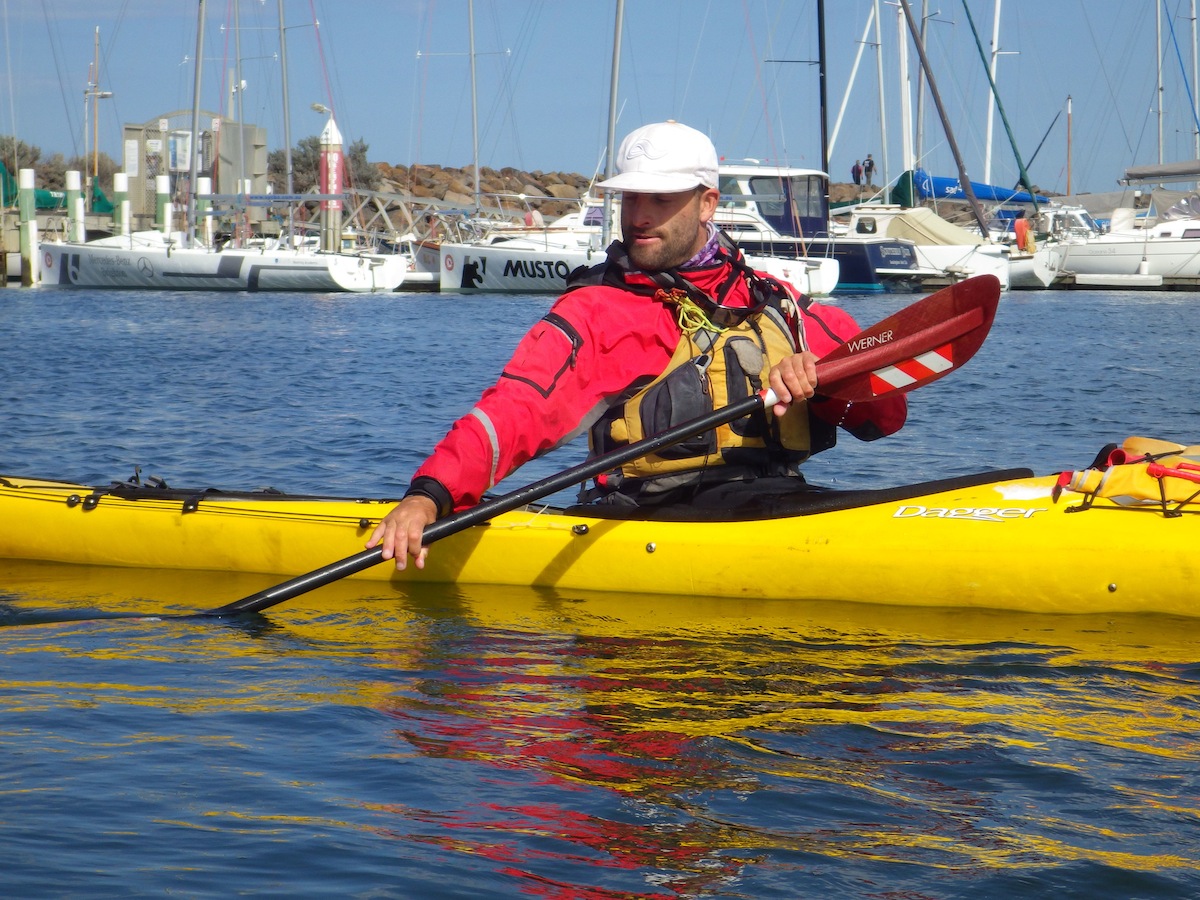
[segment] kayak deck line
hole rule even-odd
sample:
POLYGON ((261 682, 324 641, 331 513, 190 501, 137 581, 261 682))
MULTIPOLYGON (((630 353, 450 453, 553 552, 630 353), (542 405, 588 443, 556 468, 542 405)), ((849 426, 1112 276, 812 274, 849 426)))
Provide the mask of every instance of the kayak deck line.
MULTIPOLYGON (((84 497, 78 484, 30 479, 27 484, 10 476, 0 478, 0 486, 13 495, 23 495, 32 500, 60 503, 90 512, 106 499, 151 504, 178 505, 182 514, 205 512, 249 518, 272 517, 339 523, 352 522, 359 528, 373 527, 377 522, 367 517, 317 511, 321 504, 360 504, 365 511, 389 510, 399 500, 359 498, 329 495, 300 495, 273 491, 229 491, 213 488, 199 490, 177 489, 163 486, 116 483, 109 487, 92 487, 84 497)), ((785 507, 764 511, 752 507, 730 510, 711 510, 679 504, 659 508, 594 505, 559 507, 546 504, 532 504, 522 508, 539 514, 562 515, 630 521, 707 522, 757 521, 810 515, 906 499, 955 489, 1035 477, 1029 468, 1011 468, 878 489, 838 489, 800 483, 796 492, 788 497, 785 507)))
MULTIPOLYGON (((1066 487, 1058 473, 1031 477, 1028 469, 1010 469, 872 490, 810 490, 800 493, 785 515, 762 518, 731 514, 718 521, 683 518, 614 519, 611 510, 525 505, 446 537, 433 547, 424 569, 374 565, 348 576, 405 590, 414 583, 764 600, 857 602, 912 607, 988 608, 1050 613, 1159 613, 1200 617, 1200 503, 1186 498, 1200 485, 1178 475, 1170 477, 1170 490, 1182 492, 1167 511, 1157 497, 1162 480, 1148 476, 1146 462, 1073 472, 1066 487), (1114 547, 1138 547, 1137 553, 1114 552, 1114 547)), ((257 578, 295 577, 362 551, 370 530, 396 501, 287 495, 274 492, 181 491, 158 487, 94 488, 69 482, 0 476, 0 559, 161 571, 184 570, 236 573, 257 578), (82 499, 95 491, 99 498, 86 507, 82 499)), ((1192 462, 1160 457, 1154 464, 1190 475, 1192 462)))
POLYGON ((0 494, 79 509, 85 514, 103 505, 129 502, 151 508, 173 510, 187 516, 199 512, 245 518, 273 518, 342 524, 351 523, 360 528, 373 527, 362 514, 354 515, 345 512, 356 504, 374 512, 381 508, 391 509, 399 499, 373 499, 315 495, 288 494, 276 491, 227 491, 219 489, 187 490, 144 485, 132 490, 123 483, 108 487, 93 487, 65 482, 0 476, 0 494), (321 505, 338 507, 342 512, 321 511, 321 505))

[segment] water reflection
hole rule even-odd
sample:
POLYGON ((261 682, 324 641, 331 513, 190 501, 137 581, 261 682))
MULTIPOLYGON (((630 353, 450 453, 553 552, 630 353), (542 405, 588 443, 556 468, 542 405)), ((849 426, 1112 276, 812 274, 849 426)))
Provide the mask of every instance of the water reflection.
MULTIPOLYGON (((1191 648, 1165 637, 1176 623, 1053 620, 1040 617, 973 616, 974 623, 919 610, 914 618, 942 626, 942 641, 887 611, 805 610, 800 615, 754 616, 735 629, 691 628, 653 617, 658 598, 635 598, 625 607, 611 597, 565 598, 546 592, 532 605, 549 620, 589 624, 563 636, 450 630, 437 641, 435 674, 394 697, 388 712, 401 721, 397 734, 424 755, 486 765, 512 784, 528 784, 590 794, 584 803, 475 804, 448 817, 424 811, 416 816, 466 833, 449 838, 465 851, 512 860, 516 848, 499 837, 531 834, 574 845, 544 858, 655 871, 654 882, 689 896, 735 877, 773 880, 797 865, 860 859, 996 873, 1053 867, 1071 859, 1138 873, 1197 868, 1178 848, 1181 827, 1141 785, 1097 778, 1092 767, 1165 756, 1176 772, 1151 776, 1158 783, 1184 777, 1198 750, 1194 717, 1180 711, 1180 677, 1191 700, 1197 699, 1191 648), (1099 799, 1118 827, 1100 829, 1074 808, 1095 808, 1099 799), (596 792, 610 793, 607 816, 580 813, 597 805, 596 792)), ((490 608, 521 609, 512 596, 494 592, 464 604, 476 616, 490 608)), ((684 622, 704 617, 690 600, 684 622)), ((580 891, 595 879, 580 875, 580 891)))
MULTIPOLYGON (((275 735, 301 737, 295 717, 320 717, 323 746, 278 744, 279 763, 338 810, 301 815, 262 789, 205 820, 232 835, 247 818, 326 833, 338 841, 363 830, 480 889, 552 897, 795 896, 798 877, 858 894, 874 881, 902 891, 964 881, 1011 893, 1025 882, 1103 884, 1116 872, 1131 891, 1164 895, 1200 876, 1188 848, 1197 815, 1200 687, 1192 621, 1159 617, 1060 617, 965 611, 425 586, 395 593, 385 586, 341 583, 292 601, 249 623, 106 621, 0 629, 8 654, 44 653, 59 661, 59 680, 4 685, 4 712, 86 703, 100 710, 167 707, 209 723, 206 753, 275 735), (298 761, 332 752, 341 765, 298 761), (342 728, 363 748, 338 744, 342 728), (255 714, 240 728, 231 713, 255 714)), ((78 607, 120 612, 185 611, 212 607, 262 588, 270 579, 205 573, 149 573, 5 563, 0 574, 17 617, 78 607)))

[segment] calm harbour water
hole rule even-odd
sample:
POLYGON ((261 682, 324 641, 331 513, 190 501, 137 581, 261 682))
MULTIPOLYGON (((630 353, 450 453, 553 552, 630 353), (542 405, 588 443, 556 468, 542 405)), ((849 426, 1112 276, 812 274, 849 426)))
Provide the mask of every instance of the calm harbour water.
MULTIPOLYGON (((233 896, 652 898, 933 897, 1195 897, 1200 891, 1200 618, 1064 616, 467 588, 336 585, 239 624, 54 620, 67 608, 152 610, 165 601, 207 609, 272 582, 220 573, 178 575, 0 563, 0 650, 0 896, 233 896)), ((46 291, 0 292, 0 473, 107 483, 141 470, 179 487, 277 488, 291 492, 397 495, 433 441, 474 402, 549 297, 209 295, 46 291)), ((808 466, 811 480, 842 486, 879 486, 1015 465, 1047 472, 1086 466, 1103 444, 1134 434, 1200 442, 1200 374, 1193 360, 1200 305, 1188 294, 1075 292, 1006 294, 989 340, 966 369, 912 395, 909 425, 896 437, 867 446, 848 438, 808 466)), ((865 325, 915 297, 838 298, 865 325)), ((574 447, 547 456, 508 481, 512 488, 578 461, 574 447)))

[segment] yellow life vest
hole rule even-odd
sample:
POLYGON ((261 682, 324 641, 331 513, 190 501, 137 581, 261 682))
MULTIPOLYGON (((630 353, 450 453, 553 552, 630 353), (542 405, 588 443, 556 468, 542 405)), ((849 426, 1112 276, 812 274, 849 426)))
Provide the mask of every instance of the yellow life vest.
MULTIPOLYGON (((669 365, 658 377, 606 413, 590 430, 592 454, 601 454, 654 435, 676 425, 745 398, 766 386, 772 365, 804 348, 798 345, 778 300, 767 304, 762 311, 722 330, 701 329, 682 334, 669 365)), ((605 490, 650 495, 687 485, 794 473, 798 465, 812 453, 808 411, 804 402, 795 402, 781 419, 766 410, 721 426, 714 430, 638 459, 599 480, 605 490)))

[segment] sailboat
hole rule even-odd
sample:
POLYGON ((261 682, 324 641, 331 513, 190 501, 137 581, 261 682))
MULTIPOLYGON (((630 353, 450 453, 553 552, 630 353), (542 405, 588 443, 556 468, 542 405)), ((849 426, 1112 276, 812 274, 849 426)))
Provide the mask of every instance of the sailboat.
MULTIPOLYGON (((906 170, 893 185, 886 174, 887 160, 884 155, 884 182, 892 185, 890 203, 874 199, 840 205, 837 215, 848 217, 844 227, 849 235, 883 235, 911 242, 919 275, 914 280, 924 290, 983 274, 995 275, 1004 290, 1010 287, 1012 248, 1006 243, 993 239, 978 200, 985 187, 969 180, 925 53, 923 40, 906 0, 900 0, 898 14, 906 20, 912 43, 920 58, 920 71, 935 105, 958 169, 957 178, 935 178, 916 167, 911 124, 908 49, 909 40, 902 33, 896 43, 903 152, 906 170), (970 224, 960 224, 941 215, 946 207, 930 208, 921 204, 943 203, 952 197, 969 210, 970 224)), ((878 3, 874 5, 866 27, 875 26, 876 45, 880 40, 878 3)), ((1015 191, 1001 192, 988 188, 997 201, 1012 202, 1015 191)), ((880 90, 880 120, 884 121, 884 100, 880 90)))
POLYGON ((329 253, 282 246, 214 249, 202 246, 180 247, 176 238, 155 230, 82 242, 41 243, 42 283, 67 288, 237 291, 375 292, 396 290, 401 284, 408 265, 401 255, 329 253))
MULTIPOLYGON (((1200 280, 1200 197, 1192 193, 1147 221, 1139 221, 1131 208, 1115 209, 1108 231, 1073 227, 1073 221, 1064 216, 1046 223, 1061 255, 1065 280, 1078 287, 1110 287, 1128 289, 1194 289, 1200 280)), ((1191 181, 1200 175, 1200 161, 1126 168, 1125 182, 1178 179, 1191 181)), ((1077 213, 1075 218, 1091 219, 1077 213)))
MULTIPOLYGON (((413 256, 418 273, 435 276, 440 292, 561 293, 571 272, 582 266, 595 265, 605 259, 601 202, 589 196, 582 199, 578 209, 547 224, 541 221, 540 213, 528 212, 523 223, 487 217, 481 203, 478 137, 478 117, 474 13, 474 0, 467 0, 474 180, 474 213, 454 225, 454 233, 420 241, 413 256)), ((618 23, 622 12, 618 1, 618 23)))
MULTIPOLYGON (((827 119, 824 28, 825 16, 823 0, 817 4, 817 22, 819 34, 821 169, 761 164, 753 160, 723 163, 719 169, 720 202, 714 220, 750 257, 789 261, 792 266, 804 266, 807 276, 823 282, 832 274, 834 285, 828 292, 881 292, 912 289, 924 279, 943 273, 921 261, 916 243, 909 238, 895 237, 866 223, 857 228, 847 228, 832 221, 829 198, 829 143, 827 119)), ((794 275, 791 283, 801 286, 794 275)))
MULTIPOLYGON (((1193 191, 1200 174, 1200 135, 1195 136, 1194 158, 1169 163, 1163 161, 1162 105, 1158 109, 1158 163, 1127 167, 1121 183, 1129 187, 1138 184, 1159 185, 1150 191, 1151 208, 1148 212, 1124 206, 1111 210, 1107 230, 1102 231, 1084 210, 1061 208, 1054 219, 1044 214, 1041 221, 1062 255, 1063 283, 1078 287, 1105 287, 1127 289, 1169 289, 1194 290, 1200 281, 1200 197, 1193 191), (1178 193, 1164 189, 1166 184, 1187 184, 1188 190, 1178 193)), ((1156 38, 1157 82, 1160 95, 1163 88, 1162 9, 1156 9, 1156 38)), ((1192 47, 1197 45, 1197 21, 1192 17, 1192 47)), ((1200 84, 1191 85, 1190 96, 1195 97, 1200 84)), ((1068 148, 1070 144, 1070 119, 1068 115, 1068 148)))
MULTIPOLYGON (((345 252, 340 247, 340 208, 330 209, 340 198, 340 173, 333 191, 319 197, 327 215, 336 216, 338 237, 319 246, 312 242, 296 242, 289 232, 273 243, 231 246, 202 241, 196 234, 196 212, 201 180, 198 176, 198 120, 206 0, 199 0, 192 126, 188 151, 191 161, 186 231, 173 231, 164 224, 162 230, 140 231, 87 241, 43 242, 40 246, 43 283, 72 288, 249 291, 370 292, 396 290, 402 283, 408 267, 405 256, 367 251, 345 252)), ((240 201, 282 203, 315 198, 306 195, 277 195, 260 198, 241 194, 240 201)), ((321 139, 322 147, 340 148, 341 138, 331 115, 321 139)), ((284 39, 282 0, 280 0, 280 41, 284 39)), ((340 151, 332 154, 334 166, 342 164, 340 151)))
MULTIPOLYGON (((720 203, 713 222, 739 244, 752 267, 783 279, 809 296, 826 296, 836 289, 844 270, 839 254, 845 254, 864 274, 856 277, 855 290, 862 281, 878 286, 876 268, 894 271, 899 278, 913 275, 904 243, 882 237, 857 241, 839 252, 828 240, 808 238, 804 235, 828 234, 828 191, 822 188, 810 201, 824 206, 817 225, 803 217, 793 202, 798 197, 789 169, 722 164, 719 171, 720 203), (781 216, 771 210, 785 207, 798 212, 781 216)), ((497 223, 475 241, 439 243, 439 288, 445 292, 561 292, 571 271, 603 262, 609 241, 621 237, 611 226, 619 220, 619 198, 610 196, 602 200, 590 195, 583 198, 578 209, 545 225, 529 222, 524 225, 497 223)), ((616 5, 607 148, 607 177, 613 176, 617 90, 624 0, 618 0, 616 5)), ((810 208, 808 176, 829 180, 825 174, 805 170, 803 210, 810 208)), ((469 16, 473 24, 472 0, 468 0, 469 16)))

